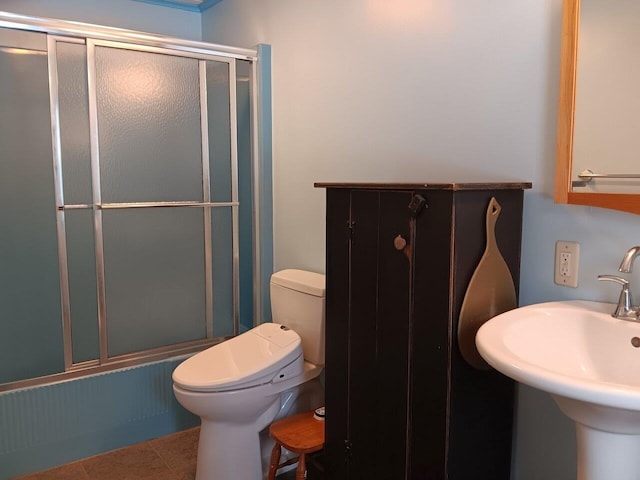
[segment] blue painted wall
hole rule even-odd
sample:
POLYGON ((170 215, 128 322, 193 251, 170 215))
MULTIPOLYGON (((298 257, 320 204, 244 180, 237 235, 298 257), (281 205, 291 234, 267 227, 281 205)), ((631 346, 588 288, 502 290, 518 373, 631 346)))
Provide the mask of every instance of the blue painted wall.
POLYGON ((83 22, 153 33, 195 40, 201 40, 201 13, 183 10, 128 0, 26 0, 3 0, 0 4, 0 10, 19 14, 83 22))
MULTIPOLYGON (((614 272, 624 251, 640 241, 640 220, 637 216, 593 208, 555 205, 552 201, 559 74, 561 0, 500 0, 492 2, 401 0, 390 2, 367 0, 325 0, 318 2, 291 0, 226 0, 205 11, 196 21, 176 22, 184 37, 200 34, 203 40, 246 47, 266 42, 273 46, 273 139, 275 268, 300 267, 318 271, 324 270, 324 192, 313 189, 313 181, 440 181, 531 180, 535 189, 526 193, 521 284, 521 304, 568 298, 616 300, 610 286, 597 284, 596 274, 614 272), (578 290, 553 285, 553 250, 556 239, 581 242, 581 266, 578 290)), ((548 395, 523 387, 519 389, 513 480, 575 480, 575 443, 572 423, 561 414, 548 395)), ((145 10, 146 15, 130 15, 126 0, 104 2, 80 0, 5 0, 3 9, 168 33, 176 11, 145 10)))
POLYGON ((106 451, 122 447, 198 425, 200 419, 182 408, 173 397, 171 373, 181 360, 174 359, 54 384, 0 393, 0 480, 4 480, 94 455, 106 451))
MULTIPOLYGON (((496 0, 491 2, 403 0, 321 0, 226 0, 203 12, 203 38, 213 42, 247 46, 263 42, 273 45, 273 148, 275 269, 294 267, 324 271, 324 192, 312 188, 315 181, 532 181, 534 188, 526 193, 521 278, 521 304, 571 298, 617 300, 616 287, 597 283, 596 274, 615 272, 625 250, 640 242, 640 217, 596 208, 555 205, 552 200, 555 157, 561 30, 561 0, 496 0), (575 290, 553 284, 554 245, 557 240, 581 242, 580 286, 575 290)), ((519 389, 513 480, 575 480, 575 435, 572 423, 560 412, 548 395, 523 387, 519 389)), ((634 272, 631 285, 638 297, 640 281, 634 272)))
POLYGON ((258 177, 265 180, 260 181, 258 200, 259 204, 261 241, 260 248, 260 269, 259 276, 262 287, 260 293, 260 315, 262 322, 272 321, 271 314, 270 294, 269 287, 270 277, 274 270, 273 240, 274 236, 273 225, 273 184, 271 180, 273 176, 273 147, 272 140, 273 136, 272 85, 272 53, 271 46, 266 44, 258 44, 258 51, 259 58, 258 69, 259 97, 261 101, 259 112, 259 156, 261 165, 258 177))

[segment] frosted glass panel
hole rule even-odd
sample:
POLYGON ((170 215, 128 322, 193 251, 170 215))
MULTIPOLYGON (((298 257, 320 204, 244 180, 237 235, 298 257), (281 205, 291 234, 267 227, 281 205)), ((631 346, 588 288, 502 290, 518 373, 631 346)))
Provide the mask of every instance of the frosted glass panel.
POLYGON ((100 143, 102 202, 202 201, 202 163, 198 60, 190 58, 104 47, 95 47, 98 120, 100 143))
POLYGON ((204 338, 206 334, 205 315, 204 231, 202 210, 198 208, 160 208, 152 209, 108 210, 103 212, 103 225, 107 316, 108 320, 108 356, 113 356, 166 345, 204 338))
POLYGON ((93 226, 93 211, 87 210, 66 210, 65 215, 65 224, 67 250, 71 317, 72 351, 72 358, 75 363, 99 358, 99 339, 97 309, 96 277, 93 226))
POLYGON ((0 379, 0 383, 61 372, 64 368, 56 231, 53 168, 46 53, 29 50, 14 53, 9 49, 0 49, 0 379))
POLYGON ((232 215, 231 207, 212 208, 212 225, 213 306, 214 336, 222 336, 234 334, 233 321, 233 288, 232 215))
POLYGON ((66 204, 92 204, 90 141, 89 124, 86 49, 85 45, 56 42, 61 146, 64 199, 66 204))
POLYGON ((211 198, 213 202, 228 202, 232 200, 231 191, 231 141, 230 116, 229 67, 227 63, 206 61, 208 123, 209 127, 209 155, 211 186, 211 198))

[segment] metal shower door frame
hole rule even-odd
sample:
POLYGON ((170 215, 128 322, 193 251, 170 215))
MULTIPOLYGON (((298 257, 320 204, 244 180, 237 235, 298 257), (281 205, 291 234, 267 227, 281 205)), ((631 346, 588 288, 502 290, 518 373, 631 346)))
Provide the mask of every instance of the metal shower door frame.
POLYGON ((236 80, 236 59, 250 62, 250 93, 252 196, 253 225, 252 229, 254 324, 261 324, 261 294, 260 215, 259 101, 257 51, 124 30, 122 29, 39 18, 0 12, 0 27, 47 33, 52 145, 60 274, 65 372, 36 379, 28 379, 0 386, 0 391, 74 377, 194 352, 229 337, 213 337, 211 215, 211 208, 230 207, 232 212, 233 312, 234 335, 239 333, 239 224, 236 80), (95 46, 123 48, 155 53, 194 58, 199 62, 202 154, 203 202, 174 202, 102 203, 100 184, 100 159, 95 90, 95 46), (106 317, 104 273, 104 252, 102 242, 102 210, 129 208, 203 208, 205 239, 205 289, 206 339, 150 349, 109 358, 106 340, 106 317), (56 49, 57 42, 85 44, 87 49, 90 123, 91 162, 93 195, 92 204, 65 204, 62 177, 62 166, 56 49), (98 316, 100 343, 99 359, 73 363, 68 262, 65 225, 65 210, 93 210, 97 283, 98 287, 98 316), (211 202, 209 160, 206 76, 206 60, 226 63, 229 67, 229 80, 232 190, 230 202, 211 202))

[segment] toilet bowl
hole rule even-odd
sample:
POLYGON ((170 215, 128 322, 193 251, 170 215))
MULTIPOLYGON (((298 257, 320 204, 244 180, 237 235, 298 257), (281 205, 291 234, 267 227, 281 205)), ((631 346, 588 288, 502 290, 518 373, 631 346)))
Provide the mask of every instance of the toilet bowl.
POLYGON ((285 411, 291 409, 291 402, 301 385, 317 377, 322 371, 324 360, 324 276, 298 270, 286 270, 272 275, 271 294, 274 322, 280 318, 288 324, 264 323, 244 333, 192 356, 179 365, 173 373, 174 391, 177 401, 188 410, 202 418, 197 461, 196 480, 262 480, 263 466, 260 432, 285 411))

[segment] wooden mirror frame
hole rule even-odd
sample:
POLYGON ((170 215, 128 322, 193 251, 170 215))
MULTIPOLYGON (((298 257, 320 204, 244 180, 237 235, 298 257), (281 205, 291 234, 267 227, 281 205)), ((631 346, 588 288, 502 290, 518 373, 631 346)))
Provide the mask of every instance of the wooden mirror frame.
POLYGON ((557 149, 555 179, 555 202, 558 203, 593 206, 640 214, 640 194, 625 194, 574 192, 572 188, 572 168, 574 124, 577 65, 577 54, 581 0, 563 0, 562 40, 561 49, 560 84, 557 135, 557 149))

